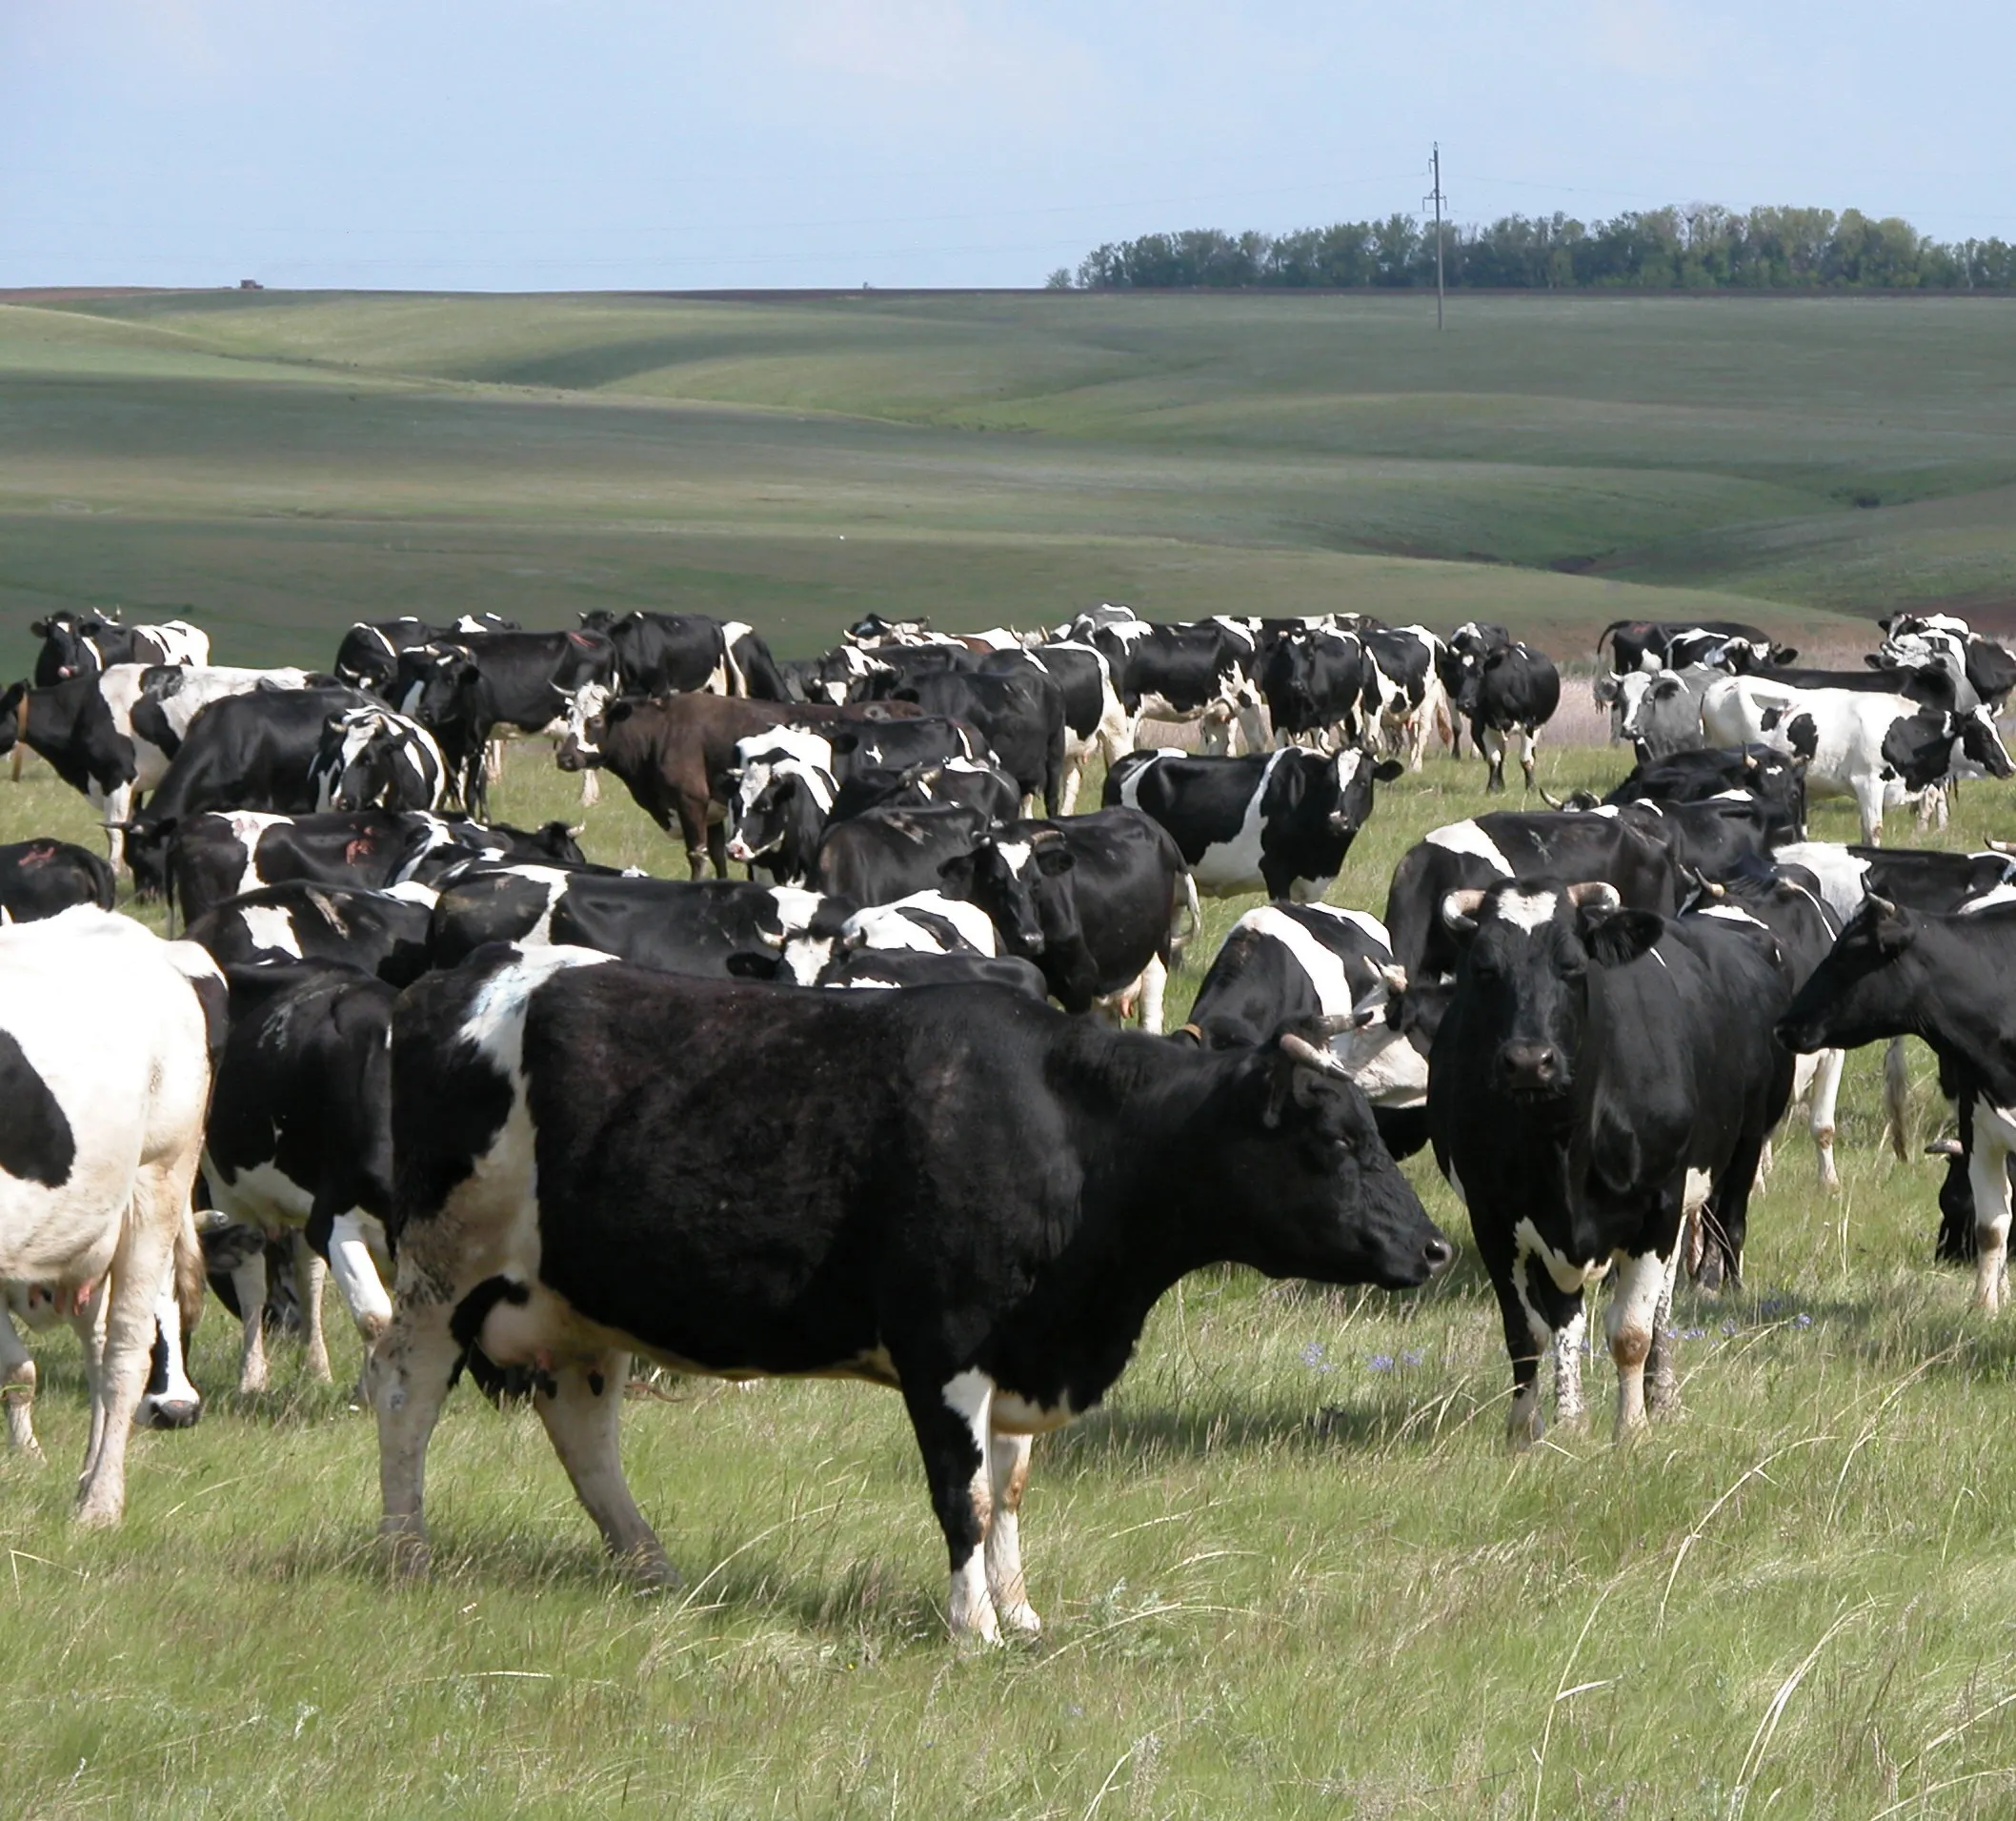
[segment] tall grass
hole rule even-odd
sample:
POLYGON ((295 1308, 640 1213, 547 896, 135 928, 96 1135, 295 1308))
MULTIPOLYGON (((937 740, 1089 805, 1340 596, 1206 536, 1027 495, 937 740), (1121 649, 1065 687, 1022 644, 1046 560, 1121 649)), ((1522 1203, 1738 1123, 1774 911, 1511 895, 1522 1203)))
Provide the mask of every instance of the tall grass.
MULTIPOLYGON (((1024 1530, 1042 1642, 994 1653, 958 1653, 943 1641, 943 1558, 899 1401, 861 1386, 685 1381, 635 1400, 625 1426, 628 1471, 686 1580, 676 1594, 639 1598, 609 1571, 533 1416, 453 1398, 432 1454, 436 1570, 416 1587, 388 1581, 371 1547, 376 1502, 373 1424, 279 1347, 270 1394, 237 1399, 229 1323, 213 1309, 194 1343, 210 1409, 194 1432, 135 1439, 129 1523, 115 1535, 77 1535, 66 1518, 85 1426, 81 1381, 67 1340, 39 1343, 48 1469, 0 1465, 7 1808, 23 1816, 607 1815, 1004 1816, 2006 1816, 2016 1803, 2016 1563, 2007 1545, 2016 1460, 2001 1436, 2016 1372, 2016 1328, 1971 1313, 1966 1279, 1930 1265, 1936 1166, 1881 1151, 1875 1059, 1856 1057, 1843 1097, 1840 1196, 1822 1196, 1804 1137, 1787 1136, 1753 1217, 1748 1285, 1740 1296, 1679 1299, 1683 1409, 1635 1447, 1613 1447, 1603 1421, 1514 1458, 1501 1441, 1508 1377, 1489 1292, 1472 1254, 1420 1294, 1339 1293, 1211 1270, 1166 1298, 1108 1405, 1038 1447, 1024 1530)), ((1441 759, 1385 790, 1334 897, 1377 911, 1397 856, 1427 826, 1483 809, 1481 769, 1441 759)), ((680 874, 682 858, 615 789, 585 818, 591 853, 680 874)), ((534 742, 515 751, 496 804, 514 821, 582 814, 534 742)), ((83 831, 82 802, 38 771, 0 798, 5 833, 83 831)), ((1947 844, 2011 831, 2004 786, 1966 790, 1947 844)), ((1241 900, 1216 903, 1170 998, 1179 1019, 1241 900)), ((1543 752, 1550 789, 1608 780, 1622 761, 1601 749, 1543 752)), ((1407 1169, 1452 1237, 1468 1229, 1430 1165, 1407 1169)), ((1921 1054, 1913 1103, 1925 1133, 1945 1117, 1921 1054)), ((358 1364, 347 1334, 334 1345, 337 1387, 358 1364)), ((1818 834, 1850 833, 1845 811, 1823 809, 1818 834)))

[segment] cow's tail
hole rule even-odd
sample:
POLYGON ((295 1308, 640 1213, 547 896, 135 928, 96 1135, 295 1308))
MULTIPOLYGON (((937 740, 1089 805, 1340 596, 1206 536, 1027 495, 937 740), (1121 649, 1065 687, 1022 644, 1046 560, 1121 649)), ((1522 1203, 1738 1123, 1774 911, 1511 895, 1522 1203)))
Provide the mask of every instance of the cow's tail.
POLYGON ((172 1252, 173 1285, 175 1300, 180 1315, 185 1347, 195 1329, 203 1309, 207 1286, 205 1261, 192 1212, 185 1208, 177 1226, 172 1252))
MULTIPOLYGON (((1614 635, 1633 623, 1630 619, 1608 623, 1599 634, 1595 647, 1595 656, 1599 662, 1603 658, 1605 642, 1614 640, 1614 635)), ((1614 648, 1613 646, 1612 665, 1614 669, 1614 648)))
POLYGON ((1169 961, 1172 966, 1179 963, 1183 950, 1188 943, 1201 935, 1203 927, 1199 896, 1193 875, 1185 865, 1180 872, 1183 899, 1181 905, 1172 907, 1169 941, 1169 961), (1178 934, 1179 916, 1187 920, 1187 928, 1178 934))
POLYGON ((92 884, 93 901, 101 910, 111 911, 114 907, 116 893, 115 877, 108 860, 89 850, 79 848, 87 862, 92 884))

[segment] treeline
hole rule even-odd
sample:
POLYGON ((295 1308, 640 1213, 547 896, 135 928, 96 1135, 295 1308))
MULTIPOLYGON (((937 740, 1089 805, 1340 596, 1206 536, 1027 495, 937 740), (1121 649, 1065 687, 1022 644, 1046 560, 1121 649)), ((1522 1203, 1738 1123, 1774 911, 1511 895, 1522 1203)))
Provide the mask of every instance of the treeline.
MULTIPOLYGON (((1875 219, 1856 211, 1764 207, 1739 213, 1717 205, 1631 212, 1587 224, 1560 213, 1537 218, 1512 214, 1485 226, 1444 224, 1443 257, 1446 283, 1470 288, 1696 290, 1865 289, 2003 290, 2016 288, 2016 247, 1996 238, 1942 244, 1897 217, 1875 219)), ((1151 288, 1404 288, 1436 283, 1435 229, 1415 216, 1396 213, 1381 222, 1344 222, 1280 234, 1198 230, 1107 244, 1049 278, 1051 288, 1095 290, 1151 288)))

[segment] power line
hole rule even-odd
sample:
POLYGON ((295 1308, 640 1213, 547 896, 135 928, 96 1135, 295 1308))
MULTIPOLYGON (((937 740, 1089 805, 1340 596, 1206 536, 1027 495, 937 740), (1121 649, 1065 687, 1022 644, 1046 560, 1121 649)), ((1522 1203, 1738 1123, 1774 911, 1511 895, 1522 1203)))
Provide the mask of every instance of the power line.
POLYGON ((1441 185, 1439 142, 1434 142, 1431 158, 1433 189, 1428 196, 1423 198, 1423 205, 1433 204, 1435 224, 1437 292, 1437 324, 1439 333, 1443 330, 1444 289, 1442 211, 1445 198, 1441 185))

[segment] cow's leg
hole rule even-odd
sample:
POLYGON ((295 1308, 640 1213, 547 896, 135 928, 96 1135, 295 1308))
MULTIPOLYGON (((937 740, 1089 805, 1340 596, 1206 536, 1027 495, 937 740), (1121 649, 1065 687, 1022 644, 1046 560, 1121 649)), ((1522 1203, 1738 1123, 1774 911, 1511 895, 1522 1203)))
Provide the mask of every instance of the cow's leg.
POLYGON ((677 1579, 654 1530, 635 1504, 622 1472, 619 1449, 620 1412, 632 1364, 628 1352, 612 1349, 590 1366, 563 1365, 553 1373, 551 1386, 538 1389, 534 1400, 549 1437, 583 1506, 596 1525, 612 1556, 626 1572, 650 1585, 675 1585, 677 1579))
POLYGON ((1870 778, 1856 779, 1854 789, 1864 844, 1881 845, 1884 800, 1884 786, 1881 780, 1870 778))
POLYGON ((1473 739, 1484 752, 1488 762, 1486 788, 1487 794, 1502 793, 1505 787, 1503 775, 1506 751, 1505 732, 1495 725, 1484 730, 1473 723, 1473 739), (1478 739, 1479 731, 1484 732, 1485 739, 1478 739))
POLYGON ((1168 974, 1167 966, 1159 956, 1150 959, 1138 982, 1140 1026, 1144 1033, 1159 1035, 1162 1033, 1164 1025, 1164 1002, 1168 974))
POLYGON ((1885 1135, 1898 1161, 1907 1161, 1908 1088, 1909 1084, 1908 1068, 1904 1037, 1890 1039, 1885 1051, 1884 1069, 1885 1135))
POLYGON ((599 801, 599 771, 594 767, 587 767, 582 770, 579 801, 584 809, 594 808, 599 801))
POLYGON ((902 1373, 907 1406, 923 1459, 935 1510, 947 1542, 950 1564, 949 1624, 953 1636, 995 1644, 1000 1641, 997 1612, 988 1588, 982 1551, 992 1509, 992 1481, 989 1467, 994 1381, 974 1368, 937 1384, 920 1383, 909 1370, 902 1373))
POLYGON ((202 1136, 196 1132, 187 1157, 141 1167, 107 1284, 99 1292, 107 1300, 106 1341, 93 1401, 97 1446, 88 1457, 75 1518, 82 1525, 107 1527, 124 1515, 126 1445, 147 1376, 154 1329, 154 1302, 170 1272, 177 1220, 188 1204, 202 1136))
POLYGON ((1671 1324, 1672 1300, 1680 1263, 1680 1249, 1677 1244, 1665 1264, 1663 1279, 1653 1321, 1650 1349, 1646 1363, 1647 1405, 1652 1413, 1676 1411, 1680 1405, 1674 1341, 1671 1324))
POLYGON ((1659 1307, 1669 1275, 1669 1261, 1653 1252, 1619 1256, 1617 1280, 1605 1312, 1606 1331, 1619 1380, 1616 1435, 1621 1440, 1645 1426, 1644 1368, 1652 1348, 1659 1307))
POLYGON ((182 1311, 171 1269, 156 1299, 148 1374, 137 1417, 144 1426, 161 1429, 178 1429, 194 1426, 201 1417, 201 1398, 187 1374, 182 1311))
POLYGON ((1520 731, 1520 759, 1524 778, 1525 789, 1529 794, 1537 785, 1537 731, 1530 727, 1522 727, 1520 731))
POLYGON ((1586 1345, 1586 1315, 1582 1296, 1578 1293, 1572 1316, 1553 1331, 1552 1344, 1555 1379, 1557 1422, 1564 1427, 1582 1428, 1586 1424, 1586 1409, 1583 1380, 1583 1369, 1586 1345))
POLYGON ((1068 817, 1074 813, 1090 754, 1089 747, 1067 760, 1063 775, 1059 815, 1068 817))
POLYGON ((1834 1155, 1837 1101, 1846 1053, 1839 1048, 1823 1052, 1812 1084, 1809 1127, 1816 1150, 1820 1184, 1827 1191, 1839 1191, 1840 1184, 1834 1155))
POLYGON ((231 1270, 231 1278, 243 1326, 239 1390, 243 1395, 266 1390, 269 1380, 264 1336, 268 1282, 265 1249, 263 1244, 231 1270))
POLYGON ((395 1566, 407 1572, 423 1572, 428 1563, 424 1518, 424 1478, 427 1448, 463 1350, 452 1332, 452 1308, 438 1284, 413 1262, 411 1250, 403 1252, 392 1325, 367 1364, 367 1378, 378 1426, 382 1512, 379 1534, 395 1566))
POLYGON ((1544 1431, 1544 1422, 1539 1399, 1539 1364, 1542 1351, 1553 1347, 1554 1324, 1537 1304, 1531 1262, 1522 1249, 1510 1244, 1486 1247, 1482 1239, 1479 1244, 1500 1302, 1503 1331, 1513 1376, 1513 1394, 1507 1417, 1507 1437, 1516 1448, 1531 1446, 1544 1431))
POLYGON ((2012 1204, 2007 1165, 2012 1140, 2016 1140, 2016 1115, 1991 1107, 1977 1098, 1969 1159, 1969 1181, 1974 1203, 1977 1243, 1975 1305, 1991 1315, 2000 1311, 2010 1228, 2012 1204))
POLYGON ((69 1319, 79 1345, 87 1386, 90 1419, 86 1453, 87 1471, 100 1452, 104 1434, 103 1365, 106 1343, 110 1275, 98 1285, 90 1299, 74 1306, 69 1319))
POLYGON ((1032 1437, 993 1433, 989 1449, 992 1511, 984 1545, 985 1570, 989 1594, 1002 1627, 1032 1636, 1041 1631, 1040 1620, 1028 1600, 1018 1540, 1018 1513, 1032 1449, 1032 1437))
POLYGON ((331 1383, 333 1377, 327 1349, 322 1318, 323 1291, 327 1275, 326 1263, 304 1239, 296 1235, 294 1263, 296 1293, 302 1314, 304 1346, 309 1372, 318 1383, 331 1383))
POLYGON ((353 1209, 334 1216, 329 1242, 329 1268, 367 1353, 375 1346, 391 1324, 393 1309, 365 1235, 363 1217, 353 1209))
POLYGON ((0 1405, 4 1405, 9 1445, 38 1463, 45 1459, 33 1433, 31 1414, 36 1384, 36 1366, 4 1307, 0 1307, 0 1405))
POLYGON ((1969 1169, 1972 1147, 1973 1096, 1962 1093, 1957 1103, 1959 1143, 1948 1152, 1946 1173, 1938 1196, 1942 1221, 1934 1249, 1937 1262, 1966 1265, 1977 1257, 1976 1224, 1969 1169))

